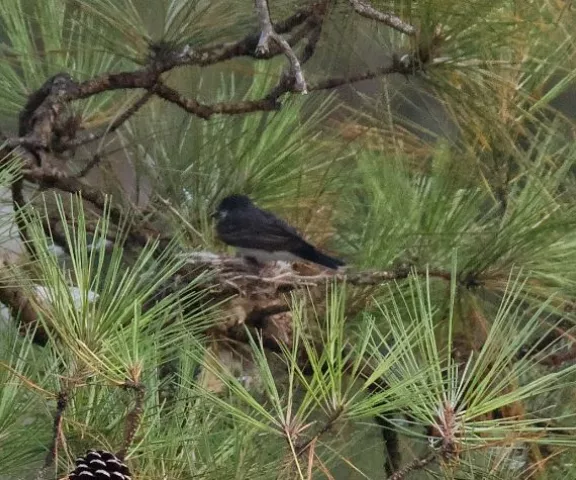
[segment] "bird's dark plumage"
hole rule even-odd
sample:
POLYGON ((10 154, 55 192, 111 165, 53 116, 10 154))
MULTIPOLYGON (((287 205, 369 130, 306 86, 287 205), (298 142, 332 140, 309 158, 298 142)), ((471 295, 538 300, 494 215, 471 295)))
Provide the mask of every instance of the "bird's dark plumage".
POLYGON ((235 194, 224 198, 220 203, 214 216, 217 220, 216 230, 219 237, 224 243, 238 248, 240 252, 249 257, 272 259, 289 259, 296 260, 301 259, 333 269, 343 266, 344 262, 319 252, 316 248, 304 240, 294 228, 270 212, 261 209, 254 205, 247 196, 235 194))

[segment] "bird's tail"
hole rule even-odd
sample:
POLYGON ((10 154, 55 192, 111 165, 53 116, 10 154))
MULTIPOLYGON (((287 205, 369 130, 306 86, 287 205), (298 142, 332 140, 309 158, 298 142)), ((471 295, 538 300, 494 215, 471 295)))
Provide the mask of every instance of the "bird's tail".
POLYGON ((331 269, 339 269, 337 268, 345 265, 345 263, 337 258, 331 257, 317 250, 316 248, 309 244, 306 244, 297 251, 296 254, 305 260, 324 266, 331 269))

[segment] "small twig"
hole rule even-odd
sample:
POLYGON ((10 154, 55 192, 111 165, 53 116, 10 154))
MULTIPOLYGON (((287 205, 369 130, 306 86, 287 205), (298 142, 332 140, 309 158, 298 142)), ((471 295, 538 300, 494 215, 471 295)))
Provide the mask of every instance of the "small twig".
POLYGON ((393 14, 380 12, 368 4, 361 0, 349 0, 349 2, 356 12, 360 15, 367 18, 375 20, 407 35, 413 36, 416 35, 417 31, 415 27, 405 22, 400 18, 393 14))
MULTIPOLYGON (((179 66, 187 65, 204 66, 213 65, 234 58, 246 56, 256 57, 256 48, 260 34, 251 34, 238 41, 226 42, 195 49, 189 45, 185 45, 178 51, 173 53, 163 66, 163 71, 179 66)), ((274 30, 279 34, 287 34, 303 23, 303 28, 287 37, 288 43, 292 46, 304 37, 309 27, 306 22, 317 9, 313 7, 299 10, 289 17, 273 24, 274 30)), ((268 59, 283 53, 279 46, 274 45, 265 57, 259 57, 268 59)))
POLYGON ((407 474, 411 472, 416 470, 420 470, 432 463, 437 459, 437 454, 438 453, 434 452, 423 458, 416 459, 412 462, 404 467, 396 471, 390 476, 389 475, 388 480, 400 480, 404 479, 407 474))
POLYGON ((123 444, 121 450, 116 454, 119 459, 123 461, 129 449, 132 444, 137 431, 140 425, 144 409, 145 391, 144 385, 138 382, 134 382, 130 381, 123 384, 123 388, 134 390, 134 407, 128 414, 126 418, 123 444))
POLYGON ((340 417, 343 411, 343 407, 338 407, 330 416, 318 431, 311 438, 300 444, 296 445, 296 452, 298 456, 299 456, 306 452, 309 447, 313 444, 323 435, 333 428, 333 427, 336 422, 340 417))
POLYGON ((74 175, 74 178, 79 179, 83 178, 84 177, 94 168, 101 162, 102 158, 102 154, 99 152, 95 153, 92 157, 86 164, 78 173, 74 175))
MULTIPOLYGON (((101 132, 97 133, 91 133, 81 138, 72 141, 65 144, 63 148, 68 149, 83 145, 99 139, 117 130, 122 125, 144 105, 152 96, 154 92, 146 91, 143 95, 119 116, 108 128, 101 132)), ((101 150, 99 147, 98 150, 92 157, 92 158, 74 177, 79 179, 85 176, 101 162, 102 156, 101 150)))
POLYGON ((310 91, 316 91, 330 89, 344 85, 372 79, 382 76, 398 73, 399 74, 413 73, 413 71, 409 71, 399 63, 393 62, 392 64, 378 68, 378 69, 346 77, 333 77, 322 80, 310 86, 310 91))
POLYGON ((43 470, 50 468, 55 462, 58 456, 58 445, 63 435, 62 430, 63 415, 68 403, 68 395, 65 391, 58 392, 57 401, 57 407, 54 415, 52 443, 45 459, 43 470))
POLYGON ((270 42, 273 41, 282 49, 290 64, 291 74, 294 80, 294 90, 298 92, 307 93, 307 87, 300 62, 288 42, 280 35, 275 31, 270 17, 270 13, 267 0, 255 0, 255 5, 261 31, 259 40, 255 50, 257 55, 267 55, 270 49, 270 42))
MULTIPOLYGON (((125 122, 142 108, 154 94, 150 91, 147 91, 138 99, 111 123, 107 128, 100 132, 96 133, 90 133, 84 136, 65 143, 57 151, 64 151, 69 149, 87 144, 102 138, 106 135, 112 133, 122 126, 125 122)), ((98 152, 95 156, 99 156, 98 152)))

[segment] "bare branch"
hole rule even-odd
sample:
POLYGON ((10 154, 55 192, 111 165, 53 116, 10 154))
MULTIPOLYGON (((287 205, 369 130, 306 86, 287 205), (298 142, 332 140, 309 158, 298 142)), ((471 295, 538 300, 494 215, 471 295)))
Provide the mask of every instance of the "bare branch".
POLYGON ((396 65, 392 64, 392 65, 382 67, 374 71, 368 71, 348 77, 335 77, 322 80, 310 86, 310 91, 316 91, 329 89, 344 85, 372 79, 382 76, 397 73, 404 73, 396 65))
POLYGON ((349 0, 349 2, 356 12, 360 15, 367 18, 375 20, 407 35, 413 36, 416 35, 417 31, 415 27, 405 22, 397 16, 393 14, 380 12, 362 0, 349 0))
POLYGON ((214 254, 210 252, 197 252, 186 255, 188 268, 195 277, 200 271, 211 270, 214 274, 208 280, 214 283, 213 288, 230 293, 236 293, 244 291, 256 291, 259 285, 264 288, 269 285, 284 286, 286 290, 323 285, 331 281, 345 282, 355 286, 376 286, 387 282, 406 278, 413 272, 418 275, 424 275, 449 281, 451 277, 450 272, 441 270, 412 271, 407 267, 403 266, 393 270, 379 271, 366 271, 356 272, 343 270, 337 271, 321 271, 315 274, 302 275, 288 265, 282 266, 282 262, 272 270, 258 272, 241 258, 214 254))
POLYGON ((78 179, 80 179, 87 175, 87 174, 101 162, 102 158, 102 154, 98 151, 97 153, 93 155, 91 159, 85 165, 74 177, 78 179))
POLYGON ((285 39, 275 31, 271 21, 267 0, 255 0, 255 4, 261 31, 259 40, 256 49, 256 55, 265 55, 269 53, 271 40, 276 42, 289 60, 291 74, 294 79, 294 90, 303 93, 307 93, 307 88, 301 65, 296 55, 291 47, 285 39))
MULTIPOLYGON (((256 58, 256 49, 260 36, 259 34, 251 34, 238 41, 222 43, 195 49, 188 45, 175 52, 167 59, 163 68, 168 70, 177 66, 191 65, 202 66, 213 65, 234 58, 249 56, 256 58)), ((306 36, 311 27, 310 17, 322 9, 312 5, 312 8, 300 10, 286 19, 273 24, 273 28, 277 34, 287 34, 300 25, 304 25, 301 29, 285 38, 292 47, 306 36)), ((268 59, 283 53, 279 45, 275 44, 270 46, 269 53, 259 57, 268 59)))
POLYGON ((266 98, 257 100, 233 102, 223 102, 210 105, 199 103, 197 100, 185 97, 175 90, 160 82, 153 87, 153 91, 156 95, 165 100, 178 106, 184 110, 206 120, 215 114, 235 115, 259 111, 269 111, 278 110, 279 106, 277 103, 266 98))

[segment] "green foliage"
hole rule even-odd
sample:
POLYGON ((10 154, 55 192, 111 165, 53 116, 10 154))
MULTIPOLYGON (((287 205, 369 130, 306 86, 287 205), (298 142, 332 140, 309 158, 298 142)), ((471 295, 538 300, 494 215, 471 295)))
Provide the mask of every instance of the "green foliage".
MULTIPOLYGON (((421 44, 441 24, 442 37, 432 63, 408 86, 402 77, 382 79, 382 97, 342 109, 345 97, 320 93, 283 97, 280 111, 200 119, 154 99, 96 149, 132 164, 150 193, 149 212, 175 239, 165 250, 153 242, 135 251, 127 240, 128 220, 115 229, 108 206, 95 224, 78 198, 45 196, 46 206, 25 209, 36 258, 3 270, 32 300, 50 340, 41 348, 9 322, 0 335, 0 476, 35 478, 53 439, 54 402, 60 392, 68 393, 56 470, 60 479, 87 447, 120 451, 135 405, 143 409, 125 458, 139 478, 383 478, 384 447, 374 417, 386 417, 390 429, 400 433, 403 465, 432 452, 437 455, 427 468, 411 474, 416 478, 572 478, 574 446, 574 365, 561 360, 572 352, 576 261, 576 194, 573 122, 551 104, 572 88, 574 75, 574 20, 555 2, 372 1, 373 7, 397 13, 421 27, 421 44), (246 347, 251 370, 238 373, 224 364, 206 330, 227 320, 225 306, 209 303, 203 274, 179 283, 174 280, 184 263, 178 248, 217 249, 209 214, 222 195, 240 191, 291 220, 307 236, 338 251, 356 270, 393 270, 401 263, 412 271, 408 278, 360 288, 346 283, 329 284, 323 297, 298 292, 290 299, 294 344, 270 353, 256 334, 246 347), (55 257, 45 230, 48 214, 60 221, 69 250, 64 261, 55 257), (376 134, 354 139, 331 127, 342 115, 376 134), (223 388, 217 392, 201 380, 200 372, 216 379, 223 388), (436 111, 428 111, 429 98, 436 99, 436 111), (407 106, 419 115, 407 119, 407 106), (425 429, 437 431, 431 443, 425 429), (495 419, 494 412, 514 412, 495 419)), ((65 70, 81 81, 105 73, 139 68, 154 48, 197 46, 239 38, 256 25, 252 2, 160 0, 73 0, 68 2, 12 0, 0 11, 0 114, 14 126, 28 95, 53 74, 65 70)), ((350 15, 349 2, 338 2, 328 15, 317 59, 304 67, 308 81, 345 70, 342 59, 354 59, 352 71, 376 60, 361 56, 364 40, 400 54, 416 42, 350 15)), ((162 80, 205 104, 263 98, 277 82, 283 59, 249 64, 243 58, 212 69, 180 69, 162 80)), ((137 94, 107 93, 74 104, 85 125, 107 126, 137 94)), ((0 186, 8 188, 20 174, 16 161, 0 160, 0 186)), ((292 12, 296 2, 271 2, 274 20, 292 12)), ((10 228, 10 215, 1 215, 0 232, 10 228)))

